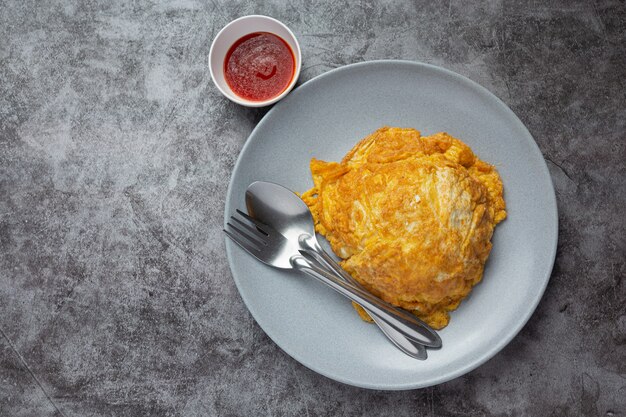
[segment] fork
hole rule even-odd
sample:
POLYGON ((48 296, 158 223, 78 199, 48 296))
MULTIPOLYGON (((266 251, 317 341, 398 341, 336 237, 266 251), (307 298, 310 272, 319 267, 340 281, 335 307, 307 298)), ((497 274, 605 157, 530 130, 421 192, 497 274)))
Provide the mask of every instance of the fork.
POLYGON ((315 278, 356 303, 378 315, 385 322, 411 339, 429 347, 440 347, 440 341, 436 339, 421 326, 417 319, 408 313, 398 309, 366 291, 350 284, 312 262, 304 256, 305 252, 300 249, 299 242, 288 239, 271 227, 251 217, 239 210, 235 210, 239 216, 232 215, 224 232, 237 244, 247 252, 265 264, 282 269, 295 269, 315 278))

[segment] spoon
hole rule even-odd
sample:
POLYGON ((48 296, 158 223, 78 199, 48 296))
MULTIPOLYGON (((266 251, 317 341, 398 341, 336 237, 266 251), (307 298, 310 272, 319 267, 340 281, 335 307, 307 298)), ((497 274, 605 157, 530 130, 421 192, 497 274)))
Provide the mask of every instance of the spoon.
MULTIPOLYGON (((257 181, 251 184, 246 191, 246 203, 248 211, 255 218, 273 227, 290 240, 298 241, 302 249, 304 249, 320 263, 357 288, 364 289, 361 285, 337 264, 331 256, 322 249, 316 238, 313 219, 308 207, 297 195, 287 188, 273 183, 257 181)), ((368 310, 368 313, 384 334, 401 350, 409 356, 420 359, 426 359, 427 355, 424 346, 441 347, 441 339, 435 331, 414 316, 407 313, 405 314, 411 317, 411 321, 419 325, 420 333, 424 338, 418 339, 405 334, 384 321, 368 310)))

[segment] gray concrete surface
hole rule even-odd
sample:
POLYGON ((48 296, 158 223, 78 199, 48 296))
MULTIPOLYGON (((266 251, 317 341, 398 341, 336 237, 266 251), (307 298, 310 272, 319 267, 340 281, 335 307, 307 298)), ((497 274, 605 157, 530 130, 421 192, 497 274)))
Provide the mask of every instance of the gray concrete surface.
POLYGON ((295 0, 252 3, 190 0, 168 1, 58 1, 2 1, 0 7, 0 416, 423 416, 617 416, 626 414, 626 212, 626 7, 624 1, 474 1, 364 2, 295 0), (404 392, 375 392, 342 385, 315 374, 287 356, 265 336, 246 310, 233 283, 225 257, 221 230, 224 199, 229 176, 242 144, 265 111, 240 108, 221 97, 210 81, 206 60, 213 35, 234 17, 256 13, 269 14, 289 24, 301 40, 304 62, 301 81, 348 63, 385 58, 417 60, 443 66, 481 83, 508 104, 529 128, 546 158, 556 188, 560 212, 560 238, 557 261, 547 292, 527 327, 499 355, 466 376, 433 388, 404 392))

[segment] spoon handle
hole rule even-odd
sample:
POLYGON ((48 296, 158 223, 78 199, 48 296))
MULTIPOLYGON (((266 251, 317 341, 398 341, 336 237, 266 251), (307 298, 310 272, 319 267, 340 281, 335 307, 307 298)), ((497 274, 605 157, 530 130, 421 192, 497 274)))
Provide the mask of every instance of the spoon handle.
MULTIPOLYGON (((364 287, 342 268, 319 244, 315 238, 309 235, 302 235, 299 240, 301 246, 306 248, 307 253, 313 256, 320 262, 327 265, 330 269, 352 285, 362 290, 367 291, 364 287)), ((429 326, 411 314, 407 313, 402 310, 398 310, 401 314, 409 316, 412 322, 422 328, 421 334, 429 338, 434 342, 439 344, 435 347, 441 347, 441 340, 438 334, 429 326)), ((401 340, 399 341, 393 340, 393 336, 407 337, 417 343, 422 343, 423 338, 417 339, 413 338, 409 335, 395 334, 392 329, 388 332, 387 326, 384 329, 379 322, 385 322, 378 319, 372 312, 367 311, 370 316, 381 329, 396 345, 399 343, 406 346, 407 342, 401 340)))
POLYGON ((421 360, 426 360, 428 356, 425 346, 420 343, 410 339, 408 337, 378 316, 370 311, 366 310, 375 323, 385 336, 400 350, 411 357, 421 360))
POLYGON ((293 267, 319 280, 341 294, 372 312, 394 328, 410 337, 411 339, 429 347, 441 347, 441 340, 439 337, 433 338, 430 332, 424 332, 424 328, 413 320, 407 320, 402 312, 394 307, 366 291, 355 287, 322 268, 316 265, 311 263, 304 257, 299 255, 294 255, 290 260, 293 267))
MULTIPOLYGON (((399 350, 411 357, 421 360, 426 360, 428 356, 425 346, 418 341, 413 340, 409 337, 386 322, 370 310, 364 309, 382 332, 399 350)), ((347 282, 358 288, 365 290, 363 286, 337 264, 332 257, 322 249, 316 239, 309 237, 308 241, 300 240, 301 247, 307 249, 306 253, 313 257, 319 263, 342 278, 347 282)))

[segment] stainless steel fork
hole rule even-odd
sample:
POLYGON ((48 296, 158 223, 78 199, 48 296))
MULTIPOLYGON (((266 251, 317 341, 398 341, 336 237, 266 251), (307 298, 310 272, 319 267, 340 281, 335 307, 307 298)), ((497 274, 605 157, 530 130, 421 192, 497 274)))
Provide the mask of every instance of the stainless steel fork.
POLYGON ((271 227, 249 216, 238 209, 239 217, 235 216, 231 217, 224 232, 237 244, 250 254, 265 264, 282 269, 295 269, 313 277, 330 287, 344 296, 376 314, 387 323, 411 339, 429 347, 441 347, 441 340, 425 330, 419 321, 409 313, 396 308, 362 289, 355 287, 308 260, 304 255, 300 248, 299 242, 288 239, 271 227))

